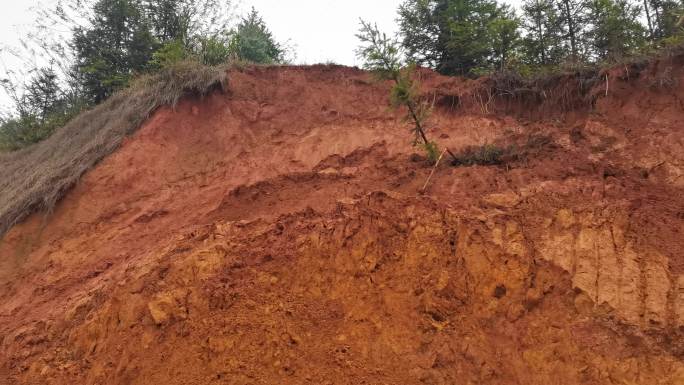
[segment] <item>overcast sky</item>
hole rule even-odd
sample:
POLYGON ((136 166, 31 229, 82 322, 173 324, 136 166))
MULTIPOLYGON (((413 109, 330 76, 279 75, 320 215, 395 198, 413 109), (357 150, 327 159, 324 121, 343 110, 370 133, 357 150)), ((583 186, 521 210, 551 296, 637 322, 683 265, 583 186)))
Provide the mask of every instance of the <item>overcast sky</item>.
MULTIPOLYGON (((360 64, 355 56, 354 51, 358 43, 355 37, 359 24, 359 18, 377 23, 381 30, 393 34, 396 30, 396 10, 401 0, 241 0, 239 8, 242 13, 254 6, 264 19, 278 41, 287 41, 294 48, 296 55, 295 63, 308 64, 320 63, 330 61, 351 66, 360 64)), ((0 13, 0 48, 18 45, 20 37, 24 35, 31 29, 34 16, 31 8, 39 4, 54 4, 56 0, 0 0, 3 4, 0 13)), ((2 68, 17 66, 17 62, 3 50, 0 54, 2 68)), ((0 92, 0 105, 7 105, 6 95, 0 92)))
MULTIPOLYGON (((297 62, 307 64, 329 61, 350 65, 356 64, 354 50, 357 44, 354 35, 358 28, 358 18, 375 21, 385 31, 392 32, 396 29, 395 22, 396 10, 401 0, 248 0, 241 0, 239 7, 242 12, 246 12, 254 5, 278 40, 283 41, 289 40, 297 51, 297 62)), ((38 4, 50 4, 56 2, 49 0, 26 0, 18 1, 2 0, 2 9, 0 13, 0 45, 17 45, 19 38, 32 26, 33 14, 30 9, 38 4)))

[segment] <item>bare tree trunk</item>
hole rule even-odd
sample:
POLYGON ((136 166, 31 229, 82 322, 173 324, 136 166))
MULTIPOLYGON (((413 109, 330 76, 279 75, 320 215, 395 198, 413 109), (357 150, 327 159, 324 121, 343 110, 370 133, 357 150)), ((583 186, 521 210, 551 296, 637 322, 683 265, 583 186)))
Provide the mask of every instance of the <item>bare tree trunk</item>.
MULTIPOLYGON (((412 101, 408 101, 406 105, 414 122, 416 126, 416 129, 419 134, 425 145, 428 145, 430 142, 427 137, 425 133, 420 120, 416 112, 416 109, 412 101)), ((399 84, 399 75, 395 72, 392 77, 395 84, 399 84)), ((447 148, 446 150, 455 162, 458 159, 452 151, 447 148)))
POLYGON ((649 29, 649 37, 652 41, 654 38, 654 32, 650 14, 648 6, 648 0, 643 0, 644 7, 644 11, 646 16, 648 29, 649 29))
POLYGON ((570 0, 562 0, 565 6, 566 14, 566 19, 568 27, 568 35, 570 39, 571 50, 571 54, 573 62, 577 60, 576 34, 575 27, 572 16, 570 6, 570 0))
POLYGON ((546 43, 545 43, 543 35, 543 31, 541 19, 541 17, 542 17, 541 12, 536 16, 538 16, 537 23, 538 37, 538 41, 540 45, 541 61, 542 66, 547 64, 546 53, 546 43))
MULTIPOLYGON (((412 117, 416 125, 416 128, 424 143, 426 146, 430 143, 426 136, 425 132, 415 111, 415 109, 412 103, 407 103, 407 106, 412 117)), ((446 150, 453 159, 454 161, 458 160, 455 154, 450 150, 447 147, 446 150)))
POLYGON ((657 2, 656 4, 653 8, 655 14, 655 18, 654 25, 655 23, 654 33, 654 37, 662 37, 661 20, 658 7, 658 6, 657 2))

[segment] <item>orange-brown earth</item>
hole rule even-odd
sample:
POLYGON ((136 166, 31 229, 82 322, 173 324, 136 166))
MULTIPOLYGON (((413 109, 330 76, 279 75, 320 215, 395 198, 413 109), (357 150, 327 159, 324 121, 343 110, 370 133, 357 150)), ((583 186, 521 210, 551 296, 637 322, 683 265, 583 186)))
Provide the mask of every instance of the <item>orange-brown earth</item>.
POLYGON ((582 79, 562 76, 545 91, 491 97, 491 80, 467 81, 423 72, 423 94, 436 102, 429 135, 455 150, 484 143, 518 144, 528 152, 499 166, 451 167, 443 161, 424 192, 420 191, 432 168, 412 145, 407 124, 387 106, 388 85, 374 82, 367 73, 354 69, 328 66, 231 69, 229 88, 201 100, 189 97, 174 108, 162 108, 116 152, 87 174, 50 215, 37 213, 7 233, 0 245, 0 384, 684 384, 684 57, 655 61, 645 68, 627 67, 608 70, 582 92, 582 79))

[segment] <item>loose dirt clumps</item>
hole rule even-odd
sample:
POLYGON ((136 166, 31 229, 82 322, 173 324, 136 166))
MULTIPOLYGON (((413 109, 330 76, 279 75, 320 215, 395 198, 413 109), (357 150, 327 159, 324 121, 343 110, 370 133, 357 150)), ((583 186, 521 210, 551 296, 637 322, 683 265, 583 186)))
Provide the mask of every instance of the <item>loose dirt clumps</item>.
POLYGON ((226 92, 181 100, 175 108, 161 108, 115 152, 82 178, 49 216, 37 213, 8 232, 0 245, 0 379, 9 384, 456 384, 684 384, 684 214, 683 89, 646 86, 672 67, 666 75, 684 83, 680 57, 657 62, 628 77, 609 71, 610 92, 597 95, 593 103, 560 105, 549 119, 541 119, 528 101, 494 100, 487 112, 467 103, 483 83, 422 73, 424 97, 440 99, 429 129, 438 142, 459 151, 488 144, 525 150, 492 166, 438 167, 426 192, 421 190, 433 167, 411 146, 407 126, 387 106, 389 84, 377 83, 364 71, 336 66, 246 68, 231 70, 226 92))

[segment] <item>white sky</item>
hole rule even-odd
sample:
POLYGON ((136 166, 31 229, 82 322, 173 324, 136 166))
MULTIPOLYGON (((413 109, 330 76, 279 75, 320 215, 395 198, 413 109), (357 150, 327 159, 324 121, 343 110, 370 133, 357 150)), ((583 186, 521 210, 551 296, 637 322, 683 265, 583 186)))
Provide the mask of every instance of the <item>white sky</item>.
POLYGON ((301 0, 297 1, 277 0, 243 0, 242 9, 248 9, 253 5, 264 19, 276 38, 282 41, 289 39, 294 46, 297 55, 296 62, 304 64, 312 64, 330 61, 347 65, 358 65, 354 52, 358 44, 355 34, 358 30, 360 18, 378 23, 380 30, 393 34, 396 30, 396 11, 402 0, 301 0))
MULTIPOLYGON (((360 64, 356 58, 354 51, 358 44, 355 34, 359 25, 359 18, 377 23, 380 29, 390 34, 396 31, 396 10, 403 0, 241 0, 239 10, 244 13, 254 6, 261 15, 277 39, 282 42, 287 41, 295 50, 295 62, 303 64, 323 63, 328 61, 352 66, 360 64)), ((18 46, 20 38, 26 34, 31 28, 34 15, 31 8, 39 4, 54 4, 56 0, 0 0, 0 68, 17 66, 18 64, 3 48, 9 46, 18 46)), ((7 105, 7 97, 0 91, 0 107, 7 105)), ((520 0, 508 0, 516 4, 520 0)))

